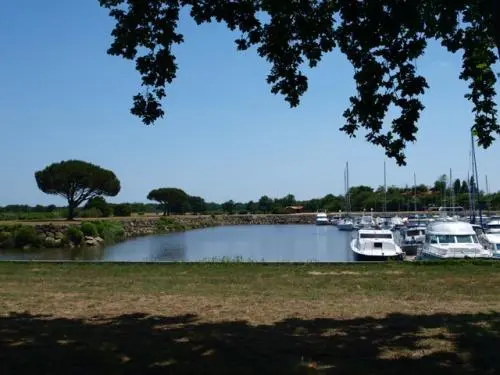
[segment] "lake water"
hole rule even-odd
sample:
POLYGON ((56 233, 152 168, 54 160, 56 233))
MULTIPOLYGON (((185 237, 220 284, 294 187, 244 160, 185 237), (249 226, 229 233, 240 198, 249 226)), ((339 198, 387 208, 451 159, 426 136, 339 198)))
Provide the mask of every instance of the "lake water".
POLYGON ((265 262, 303 262, 307 261, 328 262, 346 262, 353 261, 350 245, 353 233, 340 231, 334 226, 296 225, 247 225, 243 226, 228 226, 196 230, 180 233, 142 237, 137 238, 103 248, 71 249, 0 250, 0 260, 68 260, 153 262, 160 261, 205 261, 226 259, 265 262))

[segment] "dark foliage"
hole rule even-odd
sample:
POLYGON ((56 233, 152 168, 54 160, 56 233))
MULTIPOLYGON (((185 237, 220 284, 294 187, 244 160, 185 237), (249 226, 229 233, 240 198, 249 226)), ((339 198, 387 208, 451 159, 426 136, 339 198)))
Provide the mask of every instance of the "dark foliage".
POLYGON ((204 199, 198 196, 189 196, 188 199, 189 211, 193 213, 204 213, 207 211, 207 207, 206 203, 204 199))
POLYGON ((96 196, 96 197, 89 199, 84 207, 86 210, 94 208, 99 210, 101 213, 102 217, 109 217, 113 213, 113 209, 110 206, 102 196, 96 196))
POLYGON ((291 0, 287 1, 253 0, 236 1, 224 0, 99 0, 101 6, 108 8, 116 23, 112 35, 114 39, 107 53, 134 60, 146 91, 135 96, 132 113, 140 117, 145 124, 150 124, 165 114, 160 103, 166 96, 166 87, 176 76, 177 66, 173 52, 174 45, 182 43, 184 39, 177 29, 181 7, 190 7, 190 15, 199 24, 215 21, 225 23, 229 29, 239 31, 242 36, 235 41, 238 49, 245 50, 256 45, 258 54, 271 63, 271 70, 267 78, 273 94, 282 94, 292 107, 297 106, 308 85, 308 79, 301 70, 305 64, 315 67, 324 55, 337 47, 353 65, 357 92, 350 100, 350 107, 343 113, 347 123, 340 129, 353 137, 363 128, 368 141, 384 148, 387 155, 397 160, 398 164, 405 164, 405 148, 407 143, 416 141, 417 124, 424 107, 420 99, 428 87, 426 79, 417 73, 415 60, 423 55, 429 40, 438 40, 449 52, 463 52, 463 64, 459 78, 469 83, 469 92, 464 96, 473 103, 475 118, 473 129, 481 146, 488 147, 500 131, 497 119, 494 65, 500 52, 500 12, 497 0, 377 0, 354 1, 334 0, 291 0), (391 105, 399 110, 399 114, 387 128, 383 122, 391 105))
POLYGON ((187 211, 189 204, 189 198, 187 194, 182 190, 177 188, 158 188, 160 189, 155 189, 149 192, 147 199, 156 201, 160 203, 163 209, 163 215, 174 213, 183 213, 187 211))
POLYGON ((113 206, 113 212, 114 216, 124 217, 129 216, 131 216, 132 212, 130 206, 126 204, 118 204, 113 206))

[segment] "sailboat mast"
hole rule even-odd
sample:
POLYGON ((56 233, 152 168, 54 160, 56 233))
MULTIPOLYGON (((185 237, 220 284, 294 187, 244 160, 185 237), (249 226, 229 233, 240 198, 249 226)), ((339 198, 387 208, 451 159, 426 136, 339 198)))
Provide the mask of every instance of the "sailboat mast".
POLYGON ((348 195, 347 184, 347 170, 345 165, 344 167, 344 201, 345 207, 344 205, 344 210, 346 213, 347 215, 348 209, 348 195))
POLYGON ((348 214, 346 215, 349 216, 350 214, 351 209, 350 202, 349 181, 349 173, 348 162, 346 162, 345 169, 345 186, 346 206, 346 210, 348 214))
POLYGON ((476 202, 479 212, 479 218, 481 227, 483 226, 482 217, 482 213, 481 206, 479 202, 479 183, 477 167, 475 152, 474 136, 473 132, 471 132, 472 154, 472 165, 473 169, 474 181, 476 196, 476 202))
POLYGON ((414 171, 414 210, 416 213, 417 209, 417 194, 416 185, 417 187, 416 182, 416 175, 414 171))
POLYGON ((344 176, 343 174, 344 181, 343 179, 344 185, 344 197, 346 203, 347 200, 347 188, 346 177, 347 179, 346 173, 346 169, 344 166, 344 176))
POLYGON ((450 189, 450 198, 452 209, 452 216, 455 216, 455 202, 454 187, 452 183, 452 169, 450 168, 449 178, 450 180, 450 185, 449 183, 450 189))
POLYGON ((475 211, 473 195, 474 193, 473 186, 471 179, 470 173, 468 171, 467 179, 469 190, 469 204, 470 218, 470 222, 473 224, 475 224, 475 211))
POLYGON ((384 159, 384 207, 383 211, 385 216, 387 209, 387 192, 386 175, 386 163, 384 159))

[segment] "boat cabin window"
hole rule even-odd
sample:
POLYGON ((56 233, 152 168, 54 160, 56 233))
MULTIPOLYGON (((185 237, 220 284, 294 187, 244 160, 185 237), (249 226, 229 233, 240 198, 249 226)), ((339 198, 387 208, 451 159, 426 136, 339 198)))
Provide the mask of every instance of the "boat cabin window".
POLYGON ((380 234, 364 233, 360 233, 360 238, 369 239, 392 239, 392 234, 388 233, 389 234, 380 234))
POLYGON ((405 233, 407 233, 407 236, 415 236, 420 235, 420 231, 418 230, 409 230, 405 233))
POLYGON ((455 243, 455 239, 453 235, 438 235, 437 237, 440 244, 455 243))
POLYGON ((426 240, 432 244, 443 244, 466 243, 479 243, 478 239, 476 235, 436 235, 438 236, 432 235, 427 235, 426 240))
POLYGON ((472 238, 476 236, 468 235, 456 235, 456 242, 459 243, 470 243, 474 242, 472 238))
POLYGON ((496 250, 499 250, 500 252, 500 244, 496 244, 496 250))
POLYGON ((487 224, 487 228, 490 229, 500 229, 500 224, 487 224))

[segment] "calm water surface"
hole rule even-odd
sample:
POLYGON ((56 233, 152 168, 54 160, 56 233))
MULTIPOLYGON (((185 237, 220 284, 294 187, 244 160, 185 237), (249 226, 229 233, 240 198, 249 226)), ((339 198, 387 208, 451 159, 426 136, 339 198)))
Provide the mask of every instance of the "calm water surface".
POLYGON ((219 260, 225 258, 264 262, 289 262, 316 261, 320 262, 343 261, 353 261, 349 243, 354 233, 338 231, 334 226, 297 225, 249 225, 247 226, 231 226, 203 229, 180 233, 142 237, 99 249, 68 249, 0 250, 0 260, 81 260, 104 261, 198 261, 219 260))

